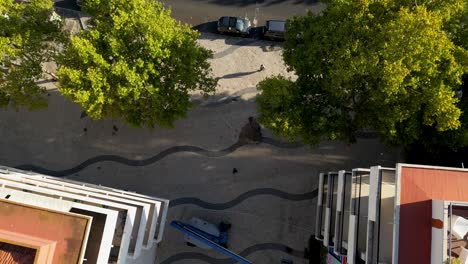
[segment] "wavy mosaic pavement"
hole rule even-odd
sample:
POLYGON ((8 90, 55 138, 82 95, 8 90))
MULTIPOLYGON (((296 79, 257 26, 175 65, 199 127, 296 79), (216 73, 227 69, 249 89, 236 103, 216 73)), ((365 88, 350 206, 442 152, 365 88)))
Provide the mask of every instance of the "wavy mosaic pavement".
MULTIPOLYGON (((214 258, 207 255, 201 253, 191 252, 183 252, 181 253, 175 254, 161 262, 161 264, 169 264, 173 263, 177 261, 182 261, 179 263, 183 263, 183 260, 197 260, 201 261, 205 263, 214 264, 229 264, 236 263, 236 261, 232 259, 228 258, 220 259, 214 258)), ((248 247, 238 254, 243 257, 247 257, 252 254, 259 251, 268 250, 274 250, 283 252, 295 257, 301 258, 305 258, 305 252, 303 251, 293 249, 282 244, 276 243, 265 243, 261 244, 258 244, 248 247)))
MULTIPOLYGON (((109 161, 118 163, 129 166, 137 167, 150 165, 159 161, 170 155, 177 153, 184 152, 194 153, 208 157, 221 157, 232 153, 241 147, 248 144, 237 142, 232 145, 224 149, 215 151, 209 150, 194 146, 176 146, 168 148, 149 158, 141 160, 128 159, 117 155, 101 155, 90 158, 79 164, 69 169, 61 170, 53 170, 32 164, 25 164, 17 166, 15 168, 28 171, 33 171, 39 173, 58 177, 62 177, 74 174, 94 164, 102 162, 107 162, 109 161)), ((292 143, 286 143, 270 138, 262 138, 261 143, 267 144, 281 148, 297 148, 302 146, 300 144, 292 143)))
POLYGON ((245 200, 250 198, 254 196, 264 195, 268 195, 278 197, 286 200, 293 201, 301 201, 315 199, 313 198, 317 197, 318 191, 316 190, 301 194, 294 194, 271 188, 260 188, 248 191, 242 194, 230 201, 225 203, 211 203, 207 202, 195 197, 183 197, 171 200, 170 204, 170 208, 182 205, 189 204, 198 206, 205 209, 216 210, 225 210, 233 207, 239 204, 245 200))
MULTIPOLYGON (((271 188, 259 188, 242 193, 242 194, 230 201, 225 203, 210 203, 195 197, 184 197, 171 200, 170 207, 171 208, 187 204, 195 205, 206 209, 215 210, 225 210, 235 206, 249 198, 260 195, 269 195, 292 201, 299 201, 310 200, 316 198, 319 190, 315 190, 311 192, 300 194, 294 194, 271 188)), ((170 264, 177 261, 181 263, 185 260, 197 260, 205 263, 214 264, 225 264, 236 263, 236 261, 228 258, 222 259, 217 259, 201 253, 191 252, 183 252, 174 255, 161 262, 161 264, 170 264)), ((265 243, 254 245, 243 250, 239 255, 246 257, 258 251, 269 250, 277 250, 299 258, 305 258, 305 252, 290 248, 285 245, 277 243, 265 243)))

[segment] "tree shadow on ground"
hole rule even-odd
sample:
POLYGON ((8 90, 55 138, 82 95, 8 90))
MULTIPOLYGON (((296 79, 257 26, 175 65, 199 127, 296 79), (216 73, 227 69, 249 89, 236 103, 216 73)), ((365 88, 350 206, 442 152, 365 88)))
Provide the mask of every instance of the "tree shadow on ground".
POLYGON ((266 7, 284 3, 290 3, 296 5, 311 5, 315 4, 319 2, 318 0, 197 0, 200 1, 208 1, 213 4, 224 6, 231 6, 246 7, 252 5, 263 7, 266 7))
POLYGON ((276 50, 281 49, 282 46, 281 43, 277 43, 269 41, 259 40, 246 39, 234 38, 226 38, 224 41, 227 46, 228 44, 228 48, 218 52, 213 55, 213 58, 218 59, 230 54, 240 47, 259 47, 265 52, 271 52, 276 50))
POLYGON ((35 82, 35 84, 40 85, 52 83, 56 83, 57 82, 51 79, 41 79, 43 80, 39 80, 35 82))
POLYGON ((209 21, 211 22, 202 23, 191 28, 195 30, 196 30, 200 32, 209 33, 217 33, 217 21, 209 21))
POLYGON ((265 45, 261 46, 262 50, 265 52, 271 52, 276 51, 282 48, 282 46, 280 42, 271 42, 271 44, 269 46, 265 45))
POLYGON ((81 9, 77 4, 76 0, 56 0, 58 1, 54 1, 54 7, 56 7, 68 9, 76 11, 81 11, 81 9))
MULTIPOLYGON (((190 100, 194 107, 198 107, 215 108, 220 106, 242 101, 244 102, 247 101, 241 98, 245 95, 252 94, 257 94, 257 90, 255 86, 251 87, 247 87, 243 89, 238 90, 234 93, 230 93, 222 92, 213 94, 208 96, 196 95, 192 95, 190 100)), ((254 104, 254 99, 250 101, 254 104)))
MULTIPOLYGON (((51 170, 68 172, 82 180, 106 181, 106 185, 133 185, 127 187, 136 191, 149 192, 148 185, 134 185, 126 175, 133 175, 129 170, 150 181, 154 181, 154 175, 164 175, 171 171, 171 175, 190 175, 184 171, 177 171, 182 168, 197 174, 215 178, 224 173, 226 177, 232 176, 232 168, 237 168, 236 179, 242 176, 246 179, 270 167, 272 169, 264 173, 264 178, 276 171, 272 166, 282 162, 283 173, 301 175, 305 170, 308 174, 315 168, 321 168, 316 172, 342 168, 349 168, 379 164, 387 166, 394 163, 393 155, 382 155, 386 148, 376 139, 362 139, 360 144, 349 146, 345 143, 325 142, 315 147, 309 160, 309 154, 300 154, 294 159, 296 145, 285 144, 283 138, 273 138, 270 131, 262 129, 262 136, 273 139, 268 141, 262 139, 256 153, 245 152, 240 156, 227 155, 244 145, 229 146, 239 139, 241 129, 247 123, 250 116, 257 117, 255 98, 247 95, 257 92, 255 87, 241 89, 235 93, 221 93, 200 102, 192 102, 194 107, 188 111, 186 119, 178 120, 172 129, 157 127, 153 129, 131 127, 120 120, 95 120, 79 117, 83 110, 76 104, 63 97, 58 91, 52 92, 49 98, 49 108, 34 112, 23 111, 19 113, 13 110, 0 113, 0 118, 10 124, 26 123, 32 125, 3 128, 0 146, 8 144, 9 148, 0 149, 0 156, 9 157, 2 162, 10 166, 30 164, 51 170), (269 148, 276 153, 273 162, 268 158, 269 148), (115 156, 123 157, 113 162, 115 156), (247 166, 253 161, 257 166, 247 166), (332 155, 330 160, 323 155, 332 155), (222 159, 211 159, 215 157, 226 157, 222 159), (281 153, 276 150, 286 148, 281 153), (113 177, 117 172, 119 179, 113 177), (194 152, 196 155, 185 155, 194 152), (180 152, 179 156, 173 155, 180 152)), ((68 173, 58 173, 63 176, 68 173)))
POLYGON ((255 47, 255 46, 260 47, 264 52, 268 52, 275 51, 282 48, 282 42, 277 41, 273 41, 261 39, 247 38, 240 38, 242 37, 224 35, 209 33, 211 32, 203 32, 198 39, 214 41, 223 39, 225 44, 229 46, 229 47, 222 51, 220 51, 214 54, 214 58, 219 58, 231 53, 240 47, 246 46, 255 47))

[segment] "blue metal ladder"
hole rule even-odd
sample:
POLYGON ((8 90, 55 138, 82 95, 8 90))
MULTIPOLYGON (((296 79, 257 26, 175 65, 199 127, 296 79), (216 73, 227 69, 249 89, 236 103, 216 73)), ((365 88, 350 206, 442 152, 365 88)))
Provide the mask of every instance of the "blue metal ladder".
POLYGON ((183 223, 179 221, 173 220, 170 225, 175 228, 192 237, 198 240, 212 248, 225 255, 233 259, 242 264, 253 264, 252 262, 233 252, 221 246, 216 243, 217 237, 207 233, 199 229, 188 224, 183 223))

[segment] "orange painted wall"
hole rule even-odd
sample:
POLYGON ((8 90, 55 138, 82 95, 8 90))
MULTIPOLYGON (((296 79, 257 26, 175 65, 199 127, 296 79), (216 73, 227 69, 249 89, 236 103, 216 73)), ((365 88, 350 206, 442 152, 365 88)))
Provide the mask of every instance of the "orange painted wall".
MULTIPOLYGON (((42 238, 34 237, 29 235, 21 234, 0 229, 0 245, 5 244, 12 244, 23 247, 32 248, 36 250, 35 257, 36 264, 53 264, 53 259, 56 243, 56 241, 47 240, 42 238)), ((4 264, 2 259, 0 256, 0 264, 4 264)))
POLYGON ((398 258, 399 264, 430 263, 431 239, 432 200, 464 201, 468 202, 468 172, 464 171, 455 171, 426 168, 421 168, 407 167, 401 166, 400 182, 400 211, 399 234, 399 254, 398 258))
POLYGON ((9 201, 2 200, 0 203, 0 229, 37 237, 57 242, 54 254, 53 264, 72 264, 77 263, 79 259, 83 241, 84 241, 88 223, 88 218, 67 213, 52 211, 9 201))

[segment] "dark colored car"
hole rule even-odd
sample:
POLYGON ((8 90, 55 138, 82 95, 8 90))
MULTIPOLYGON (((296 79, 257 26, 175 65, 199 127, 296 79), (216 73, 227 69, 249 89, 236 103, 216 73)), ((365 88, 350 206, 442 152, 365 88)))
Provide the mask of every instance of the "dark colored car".
POLYGON ((218 21, 217 29, 219 34, 226 33, 232 33, 239 34, 243 36, 245 36, 249 35, 250 31, 251 25, 249 20, 237 17, 232 17, 224 16, 226 17, 221 17, 218 21))
POLYGON ((265 29, 263 35, 264 38, 274 40, 284 40, 284 36, 286 21, 276 20, 267 20, 266 23, 265 29))

